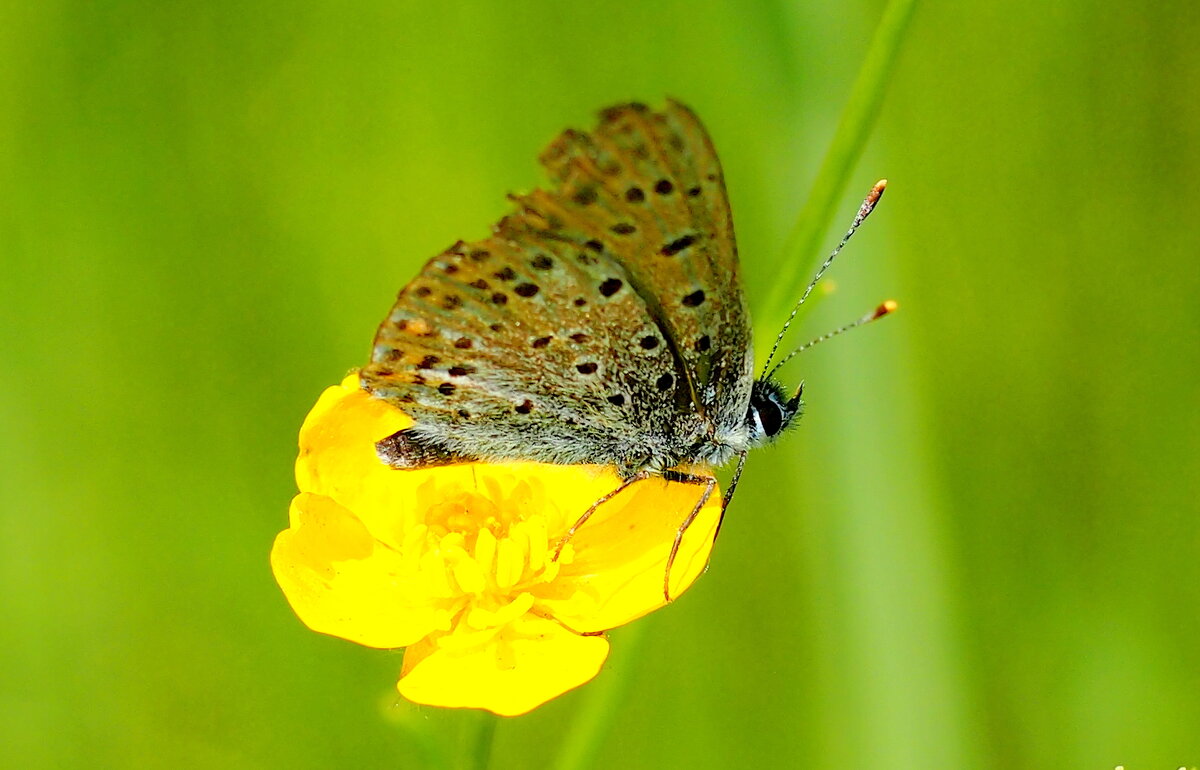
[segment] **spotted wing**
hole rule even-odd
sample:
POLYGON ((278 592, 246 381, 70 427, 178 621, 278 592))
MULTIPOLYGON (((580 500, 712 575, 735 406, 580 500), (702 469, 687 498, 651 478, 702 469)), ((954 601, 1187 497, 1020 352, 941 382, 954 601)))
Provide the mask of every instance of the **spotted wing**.
POLYGON ((363 371, 364 385, 375 394, 397 404, 417 420, 411 434, 422 451, 409 454, 427 465, 442 457, 524 458, 552 462, 614 464, 628 471, 686 460, 687 448, 726 420, 741 425, 749 395, 749 332, 739 281, 729 212, 717 159, 701 126, 687 109, 673 104, 659 114, 634 104, 608 110, 593 136, 567 131, 542 156, 558 187, 517 198, 518 211, 498 223, 491 238, 472 244, 459 243, 428 263, 417 278, 403 290, 377 335, 371 363, 363 371))
POLYGON ((685 106, 671 101, 663 112, 652 112, 637 103, 604 110, 599 127, 590 135, 567 130, 541 156, 559 187, 554 193, 536 192, 526 200, 560 236, 603 245, 604 253, 624 266, 672 348, 681 382, 676 405, 682 409, 694 404, 703 419, 718 430, 743 424, 753 379, 749 316, 742 291, 732 219, 719 160, 708 135, 696 116, 685 106))

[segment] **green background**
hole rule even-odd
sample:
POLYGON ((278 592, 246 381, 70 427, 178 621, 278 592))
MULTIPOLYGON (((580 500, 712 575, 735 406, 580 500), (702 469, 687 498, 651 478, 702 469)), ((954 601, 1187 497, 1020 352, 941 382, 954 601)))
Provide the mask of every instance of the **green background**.
MULTIPOLYGON (((595 109, 618 100, 681 98, 705 119, 723 157, 759 337, 779 328, 785 309, 767 306, 784 249, 883 7, 882 2, 424 4, 9 2, 0 7, 0 555, 0 760, 13 767, 422 767, 437 745, 468 730, 471 715, 398 705, 393 687, 402 657, 307 632, 291 613, 267 567, 271 538, 285 525, 297 426, 322 389, 365 360, 374 328, 418 265, 456 239, 478 237, 507 209, 502 193, 539 184, 536 153, 564 125, 589 126, 595 109)), ((830 246, 875 178, 891 179, 886 199, 831 274, 839 289, 804 318, 797 342, 852 318, 887 296, 901 301, 901 314, 800 357, 784 380, 806 379, 808 410, 799 428, 751 460, 706 578, 672 607, 646 620, 639 645, 619 630, 606 676, 630 685, 595 760, 603 767, 1169 768, 1200 763, 1200 229, 1200 56, 1200 19, 1191 3, 1004 2, 928 3, 917 10, 881 113, 821 248, 830 246)), ((496 729, 494 767, 540 767, 553 759, 596 683, 496 729)))

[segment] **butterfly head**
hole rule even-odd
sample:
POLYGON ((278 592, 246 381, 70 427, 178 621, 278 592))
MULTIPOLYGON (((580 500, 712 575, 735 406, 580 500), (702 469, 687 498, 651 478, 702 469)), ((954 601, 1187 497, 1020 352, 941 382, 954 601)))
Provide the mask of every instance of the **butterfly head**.
POLYGON ((782 386, 770 378, 756 380, 752 387, 750 403, 746 419, 751 445, 757 445, 768 442, 783 432, 800 413, 802 408, 803 382, 792 397, 788 398, 782 386))

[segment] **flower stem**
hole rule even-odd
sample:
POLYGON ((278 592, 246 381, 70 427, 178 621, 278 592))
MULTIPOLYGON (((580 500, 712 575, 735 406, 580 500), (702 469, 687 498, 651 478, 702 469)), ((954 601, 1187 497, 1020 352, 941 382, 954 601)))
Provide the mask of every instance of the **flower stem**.
POLYGON ((495 731, 499 718, 489 712, 481 711, 475 715, 475 722, 473 734, 468 738, 472 743, 470 750, 468 767, 472 770, 486 770, 489 766, 494 740, 495 731))
MULTIPOLYGON (((795 301, 809 276, 805 273, 818 251, 852 171, 861 154, 881 106, 890 75, 916 4, 916 0, 890 0, 879 22, 809 196, 786 243, 780 265, 781 273, 766 305, 768 317, 783 316, 795 301)), ((872 178, 864 184, 863 192, 876 180, 872 178)), ((774 336, 774 330, 764 328, 763 334, 774 336)))
POLYGON ((599 749, 606 739, 616 715, 632 683, 638 657, 638 648, 652 622, 648 617, 621 629, 605 670, 588 687, 585 700, 565 736, 556 761, 552 766, 556 770, 585 770, 593 766, 599 749))

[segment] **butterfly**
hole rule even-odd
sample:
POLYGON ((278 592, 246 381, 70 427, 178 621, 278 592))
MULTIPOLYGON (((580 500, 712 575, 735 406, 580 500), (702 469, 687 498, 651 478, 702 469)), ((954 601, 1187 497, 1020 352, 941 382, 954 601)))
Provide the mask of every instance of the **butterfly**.
POLYGON ((654 475, 705 487, 700 499, 677 533, 669 561, 673 561, 684 531, 710 497, 717 479, 695 470, 719 466, 738 456, 737 470, 723 500, 727 506, 749 450, 778 436, 802 411, 802 387, 790 395, 768 374, 755 378, 749 314, 742 288, 732 216, 717 153, 700 120, 686 106, 670 100, 660 112, 634 102, 602 110, 598 126, 589 134, 567 129, 540 156, 553 185, 511 198, 516 209, 494 226, 492 236, 473 243, 458 242, 432 259, 402 291, 376 334, 371 360, 359 374, 364 389, 411 415, 416 424, 377 443, 379 457, 396 469, 417 469, 462 462, 515 460, 612 466, 624 482, 585 512, 567 534, 568 539, 599 506, 631 484, 654 475))

